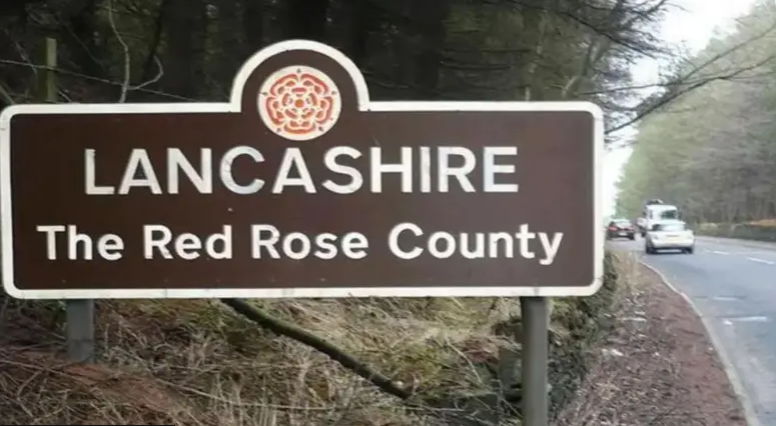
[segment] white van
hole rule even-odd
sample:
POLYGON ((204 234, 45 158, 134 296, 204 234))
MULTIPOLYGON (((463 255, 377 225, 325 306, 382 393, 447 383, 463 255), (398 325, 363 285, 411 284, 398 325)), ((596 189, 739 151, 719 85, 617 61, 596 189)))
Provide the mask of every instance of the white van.
POLYGON ((653 223, 666 220, 679 220, 680 218, 679 210, 675 205, 661 204, 653 204, 645 206, 645 207, 641 217, 637 219, 637 226, 638 226, 642 237, 645 237, 647 232, 653 223))

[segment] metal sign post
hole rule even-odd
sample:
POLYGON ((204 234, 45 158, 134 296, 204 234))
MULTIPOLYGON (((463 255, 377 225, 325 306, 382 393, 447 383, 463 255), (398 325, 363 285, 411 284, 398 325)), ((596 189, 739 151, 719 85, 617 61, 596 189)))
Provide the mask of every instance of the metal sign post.
MULTIPOLYGON (((89 299, 73 299, 65 301, 66 313, 66 328, 67 350, 69 359, 76 362, 94 362, 95 358, 94 331, 94 301, 89 299)), ((56 73, 57 61, 57 47, 56 40, 52 38, 46 38, 41 46, 38 57, 38 63, 45 65, 45 69, 38 69, 38 78, 37 97, 39 102, 54 104, 58 102, 58 93, 56 73)))
POLYGON ((549 299, 541 297, 521 297, 520 299, 523 328, 522 372, 523 406, 523 425, 528 426, 547 426, 549 410, 548 384, 549 312, 549 299))

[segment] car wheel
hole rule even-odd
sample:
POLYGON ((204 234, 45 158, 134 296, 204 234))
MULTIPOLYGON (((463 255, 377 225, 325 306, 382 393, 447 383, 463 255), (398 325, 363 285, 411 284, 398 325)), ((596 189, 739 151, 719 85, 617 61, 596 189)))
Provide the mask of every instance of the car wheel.
POLYGON ((635 234, 631 234, 628 236, 629 240, 635 240, 635 234))
POLYGON ((686 251, 687 254, 693 254, 694 252, 694 248, 688 248, 686 251))

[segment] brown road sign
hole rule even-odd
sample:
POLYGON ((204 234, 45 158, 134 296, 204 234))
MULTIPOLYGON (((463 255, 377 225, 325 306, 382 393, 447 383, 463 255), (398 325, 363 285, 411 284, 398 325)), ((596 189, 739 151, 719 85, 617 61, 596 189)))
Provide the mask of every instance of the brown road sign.
POLYGON ((2 280, 7 293, 20 298, 311 297, 378 296, 544 296, 591 295, 601 286, 603 255, 600 179, 604 121, 599 107, 585 102, 370 102, 366 82, 352 61, 330 47, 310 41, 287 41, 266 48, 248 60, 236 76, 228 103, 19 105, 6 108, 0 117, 0 173, 2 220, 2 280))

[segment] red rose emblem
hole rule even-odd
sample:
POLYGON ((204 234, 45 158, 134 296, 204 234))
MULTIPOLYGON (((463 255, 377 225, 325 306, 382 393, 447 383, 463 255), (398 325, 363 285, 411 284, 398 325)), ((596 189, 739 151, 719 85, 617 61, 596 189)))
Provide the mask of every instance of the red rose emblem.
POLYGON ((293 139, 310 139, 317 136, 326 131, 333 125, 339 111, 338 107, 339 95, 332 83, 327 82, 325 78, 315 75, 314 70, 309 71, 297 66, 297 69, 278 78, 262 93, 264 97, 262 106, 266 116, 265 120, 278 134, 288 136, 293 139))

